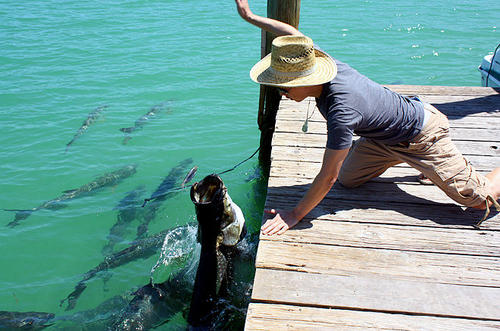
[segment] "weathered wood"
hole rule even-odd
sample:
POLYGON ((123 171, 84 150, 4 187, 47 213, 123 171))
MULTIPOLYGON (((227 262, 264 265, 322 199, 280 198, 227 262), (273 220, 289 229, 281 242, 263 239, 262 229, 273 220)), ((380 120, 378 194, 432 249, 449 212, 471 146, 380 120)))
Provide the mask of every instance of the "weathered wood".
POLYGON ((494 321, 474 320, 459 318, 421 316, 402 314, 388 314, 379 312, 359 311, 340 309, 309 307, 291 305, 260 303, 251 303, 249 306, 245 329, 250 330, 348 330, 425 330, 432 331, 437 330, 446 331, 469 330, 499 330, 500 322, 494 321))
MULTIPOLYGON (((444 114, 448 116, 463 117, 469 116, 486 117, 500 117, 500 94, 494 95, 469 97, 465 96, 456 97, 450 96, 419 95, 422 101, 430 103, 438 109, 444 114)), ((300 108, 305 110, 302 116, 306 116, 308 106, 311 114, 315 105, 314 99, 308 98, 302 104, 300 108)), ((299 107, 294 101, 286 99, 282 99, 282 108, 286 107, 290 107, 294 108, 299 107)))
MULTIPOLYGON (((332 199, 338 199, 356 201, 379 201, 380 203, 391 202, 397 202, 409 204, 421 204, 428 205, 433 208, 438 208, 443 204, 455 204, 455 202, 436 186, 432 185, 409 184, 378 182, 370 181, 356 188, 346 188, 337 183, 333 187, 325 196, 332 199)), ((281 195, 302 197, 308 190, 312 180, 307 178, 292 177, 288 178, 278 177, 270 177, 268 184, 268 195, 281 195)))
MULTIPOLYGON (((326 135, 322 134, 297 134, 286 132, 276 132, 273 137, 273 146, 307 147, 320 148, 324 148, 326 145, 326 135)), ((470 141, 453 141, 457 147, 463 154, 470 155, 493 156, 500 156, 500 142, 478 141, 470 141)))
MULTIPOLYGON (((450 134, 453 141, 475 141, 500 142, 500 127, 493 127, 490 129, 485 128, 486 124, 483 124, 483 128, 450 128, 450 134)), ((281 121, 276 124, 275 128, 275 132, 294 133, 300 131, 305 121, 298 120, 300 121, 281 121)), ((308 122, 308 130, 306 134, 324 134, 326 130, 326 123, 318 122, 308 122)), ((482 125, 478 123, 477 126, 482 125)))
POLYGON ((256 272, 252 297, 256 302, 269 302, 287 304, 298 304, 308 306, 326 307, 414 314, 414 313, 437 316, 443 316, 488 319, 500 321, 500 288, 429 283, 370 276, 356 275, 330 275, 265 269, 257 268, 256 272))
POLYGON ((469 86, 439 86, 417 85, 383 85, 394 91, 404 95, 428 95, 451 96, 479 96, 498 95, 500 91, 498 88, 487 87, 469 86))
POLYGON ((459 254, 477 256, 488 256, 497 258, 496 262, 500 262, 500 234, 496 231, 454 229, 407 226, 330 221, 317 219, 311 221, 306 219, 302 221, 292 229, 279 236, 261 236, 261 241, 269 240, 274 241, 284 241, 292 243, 312 243, 317 244, 369 248, 432 253, 459 254))
MULTIPOLYGON (((486 112, 481 112, 479 113, 473 113, 466 116, 460 116, 452 115, 447 116, 450 123, 451 128, 459 127, 485 129, 493 129, 500 130, 500 116, 492 116, 486 112), (489 117, 486 119, 483 117, 489 117)), ((278 112, 277 117, 278 120, 297 120, 302 122, 305 121, 308 110, 307 104, 303 103, 298 103, 288 100, 283 99, 281 102, 281 106, 278 112)), ((312 103, 309 107, 309 122, 321 122, 325 123, 325 120, 317 108, 312 103)))
POLYGON ((492 257, 460 255, 454 255, 444 260, 440 254, 432 254, 419 252, 339 246, 333 245, 298 243, 291 243, 267 240, 262 242, 259 248, 256 267, 268 269, 332 275, 349 276, 362 275, 366 277, 372 276, 400 280, 418 281, 432 283, 484 286, 500 287, 500 265, 498 265, 498 258, 492 257), (485 278, 483 273, 488 273, 491 277, 485 278))
MULTIPOLYGON (((273 160, 273 166, 270 175, 272 177, 283 177, 287 178, 292 177, 306 178, 313 179, 319 171, 321 167, 321 162, 308 162, 277 160, 273 160)), ((371 181, 376 182, 394 183, 415 184, 421 185, 417 178, 420 172, 415 169, 410 167, 404 163, 399 166, 390 168, 378 177, 372 179, 371 181)), ((481 171, 478 172, 485 174, 488 171, 481 171)))
MULTIPOLYGON (((276 117, 276 113, 278 109, 281 97, 275 87, 265 86, 261 86, 260 92, 258 122, 261 133, 259 158, 265 169, 270 163, 271 147, 271 143, 275 125, 276 117)), ((300 0, 268 0, 267 5, 267 17, 289 24, 298 29, 300 13, 300 0)), ((265 49, 261 57, 263 57, 271 52, 273 40, 276 36, 268 32, 262 34, 264 39, 261 44, 265 44, 265 49)))
MULTIPOLYGON (((295 146, 291 149, 289 145, 273 145, 273 155, 272 157, 273 161, 278 160, 302 161, 306 163, 311 162, 315 163, 322 162, 322 158, 324 153, 324 146, 318 147, 300 147, 295 146)), ((496 156, 472 155, 463 153, 469 162, 477 169, 484 172, 488 172, 500 165, 500 157, 496 156)), ((475 153, 472 149, 471 153, 475 153)), ((306 168, 309 165, 305 164, 306 168)))
MULTIPOLYGON (((346 221, 360 223, 367 223, 408 226, 406 225, 433 227, 454 228, 471 229, 473 224, 483 216, 484 212, 473 209, 465 209, 453 204, 444 204, 439 206, 439 208, 430 208, 429 205, 412 204, 397 202, 392 202, 384 201, 382 209, 380 201, 346 200, 327 197, 304 218, 309 221, 316 219, 334 221, 346 221)), ((302 196, 274 195, 268 195, 266 202, 266 208, 271 208, 292 209, 299 201, 302 196)), ((480 227, 484 230, 500 230, 500 214, 492 211, 489 218, 480 227)))

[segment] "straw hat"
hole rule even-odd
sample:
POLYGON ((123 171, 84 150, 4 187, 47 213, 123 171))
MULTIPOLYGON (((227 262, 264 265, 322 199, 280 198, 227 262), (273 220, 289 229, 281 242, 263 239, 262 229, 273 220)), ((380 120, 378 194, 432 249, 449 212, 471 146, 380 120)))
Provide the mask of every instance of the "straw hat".
POLYGON ((293 87, 319 85, 330 81, 336 76, 337 68, 333 59, 327 54, 315 48, 312 40, 308 37, 304 36, 289 35, 275 38, 272 43, 272 51, 255 65, 250 72, 250 76, 253 81, 262 84, 274 86, 293 87))

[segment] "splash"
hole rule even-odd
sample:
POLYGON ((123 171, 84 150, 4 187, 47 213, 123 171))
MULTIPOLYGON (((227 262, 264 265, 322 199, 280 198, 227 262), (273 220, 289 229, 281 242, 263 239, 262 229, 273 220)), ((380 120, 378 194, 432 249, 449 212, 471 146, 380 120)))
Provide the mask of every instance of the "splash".
POLYGON ((156 272, 160 266, 166 267, 170 270, 177 270, 182 267, 193 253, 196 247, 196 243, 197 227, 192 224, 188 224, 185 226, 179 227, 167 233, 164 239, 160 255, 157 261, 150 271, 150 279, 152 283, 161 282, 161 281, 154 281, 155 275, 159 272, 156 272))

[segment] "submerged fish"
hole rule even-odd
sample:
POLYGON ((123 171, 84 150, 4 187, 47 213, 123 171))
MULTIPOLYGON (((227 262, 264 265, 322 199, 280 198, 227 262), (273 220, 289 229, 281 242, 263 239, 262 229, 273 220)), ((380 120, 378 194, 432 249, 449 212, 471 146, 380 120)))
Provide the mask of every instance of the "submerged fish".
POLYGON ((35 330, 42 329, 51 325, 53 323, 47 324, 56 316, 52 313, 38 312, 18 312, 0 311, 0 330, 35 330))
POLYGON ((128 165, 113 172, 107 173, 99 177, 95 180, 76 189, 67 190, 63 192, 64 194, 54 199, 45 202, 34 208, 25 210, 15 209, 3 209, 7 211, 16 211, 15 219, 8 224, 9 227, 13 227, 19 224, 19 221, 28 218, 32 213, 42 209, 48 209, 52 210, 67 207, 62 202, 83 196, 104 187, 114 185, 126 178, 132 175, 136 172, 136 165, 128 165))
POLYGON ((170 320, 175 314, 186 309, 191 295, 191 287, 185 273, 185 268, 164 282, 155 284, 151 283, 142 287, 134 293, 134 297, 130 302, 128 306, 123 312, 122 316, 115 322, 111 328, 113 330, 149 330, 161 326, 170 320))
POLYGON ((59 303, 61 307, 66 300, 68 304, 66 310, 70 310, 75 307, 78 299, 87 286, 87 282, 101 272, 118 267, 140 258, 147 258, 152 255, 155 254, 162 245, 166 236, 173 233, 172 237, 177 239, 189 236, 189 225, 166 230, 154 235, 134 242, 128 247, 124 249, 106 257, 101 263, 84 274, 82 280, 75 286, 75 290, 59 303))
POLYGON ((188 166, 194 161, 190 158, 187 158, 174 167, 170 171, 157 188, 152 194, 150 200, 155 199, 146 206, 142 214, 143 220, 137 229, 137 239, 142 238, 148 230, 149 224, 155 217, 162 202, 169 198, 174 196, 181 191, 177 191, 169 192, 174 188, 178 186, 177 184, 188 166))
POLYGON ((81 126, 76 133, 71 141, 67 143, 65 152, 67 152, 69 148, 73 143, 76 139, 78 139, 81 135, 85 133, 89 126, 97 120, 103 110, 107 108, 109 106, 102 106, 98 107, 88 115, 87 119, 83 122, 81 126))
POLYGON ((213 174, 206 177, 198 183, 193 184, 191 188, 191 198, 194 203, 199 226, 198 230, 198 240, 201 244, 201 251, 188 318, 188 322, 191 327, 211 329, 216 315, 216 305, 223 283, 227 284, 229 280, 228 273, 231 261, 231 256, 237 244, 242 240, 246 233, 245 221, 241 209, 232 201, 222 180, 218 175, 213 174))
POLYGON ((140 185, 135 189, 127 194, 118 204, 114 209, 118 211, 117 220, 110 230, 108 237, 108 243, 102 248, 102 253, 106 256, 111 254, 116 243, 122 240, 127 228, 132 221, 136 219, 141 210, 140 206, 140 197, 144 191, 144 185, 140 185))
POLYGON ((128 134, 124 139, 122 143, 125 144, 132 138, 129 134, 137 130, 142 129, 143 126, 152 118, 153 118, 159 114, 165 107, 165 103, 161 103, 152 107, 148 112, 135 121, 134 126, 130 127, 119 128, 121 129, 119 130, 127 134, 128 134))

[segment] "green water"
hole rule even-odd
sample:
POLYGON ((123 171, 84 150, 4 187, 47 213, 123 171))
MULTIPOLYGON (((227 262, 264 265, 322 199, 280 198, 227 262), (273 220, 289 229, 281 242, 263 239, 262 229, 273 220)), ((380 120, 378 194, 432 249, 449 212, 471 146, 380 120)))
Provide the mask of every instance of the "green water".
MULTIPOLYGON (((137 172, 119 183, 84 197, 70 201, 65 209, 37 211, 14 228, 5 227, 14 217, 14 212, 0 211, 0 250, 0 310, 53 312, 57 315, 68 315, 58 302, 68 295, 84 273, 103 260, 102 249, 112 226, 117 220, 117 204, 129 192, 144 184, 143 198, 149 198, 173 166, 190 157, 199 168, 196 180, 201 180, 205 175, 230 168, 254 152, 260 142, 256 119, 259 88, 248 77, 248 71, 260 56, 260 31, 239 19, 232 1, 28 1, 0 1, 0 128, 0 207, 8 209, 30 209, 61 195, 63 191, 81 186, 104 174, 129 164, 137 164, 137 172), (166 108, 156 117, 152 118, 123 145, 124 134, 118 129, 131 126, 154 106, 164 102, 166 108), (66 146, 91 111, 102 105, 108 106, 99 119, 65 151, 66 146)), ((500 40, 498 13, 500 9, 499 1, 343 1, 302 2, 300 29, 324 50, 382 84, 480 85, 479 65, 483 56, 492 52, 500 40)), ((135 261, 111 271, 106 282, 102 277, 93 278, 80 298, 74 311, 85 311, 118 294, 126 294, 148 282, 151 268, 159 258, 159 254, 135 261)), ((251 233, 258 232, 265 195, 265 182, 255 157, 222 177, 232 198, 243 210, 251 233)), ((163 202, 149 228, 149 234, 196 220, 189 193, 185 191, 163 202)), ((241 288, 249 287, 254 276, 250 257, 248 264, 238 269, 241 288)), ((247 304, 244 300, 228 312, 234 316, 231 328, 240 328, 247 304)), ((114 249, 122 249, 135 238, 137 219, 130 226, 127 235, 114 249)), ((179 313, 164 329, 184 328, 186 323, 179 313)), ((250 6, 258 14, 265 14, 266 1, 253 1, 250 6)), ((183 247, 196 247, 194 238, 186 238, 183 247)), ((163 275, 176 270, 166 265, 163 275)))

